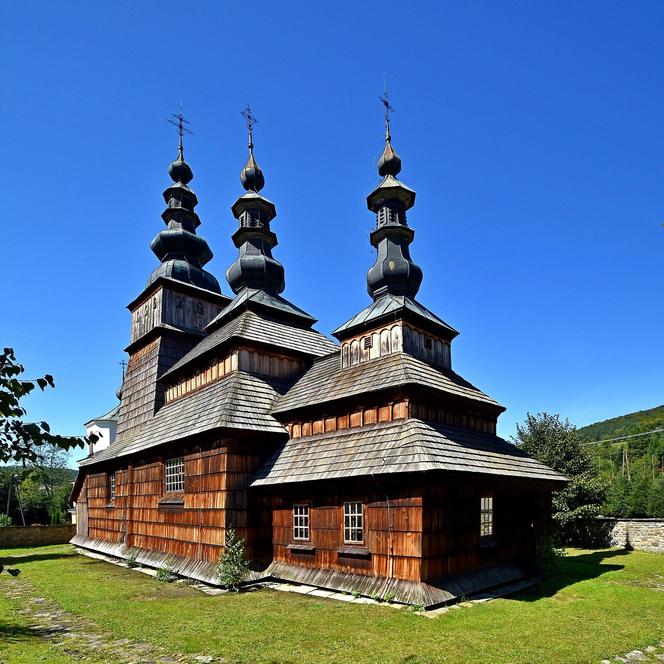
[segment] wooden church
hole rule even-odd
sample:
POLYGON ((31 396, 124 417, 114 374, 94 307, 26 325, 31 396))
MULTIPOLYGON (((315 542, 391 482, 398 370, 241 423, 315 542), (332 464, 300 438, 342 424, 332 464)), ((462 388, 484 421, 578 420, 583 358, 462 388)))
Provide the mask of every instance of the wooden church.
POLYGON ((253 116, 248 111, 249 158, 240 175, 244 192, 230 208, 239 225, 232 237, 239 256, 225 273, 234 297, 224 295, 216 278, 203 268, 213 254, 198 233, 197 196, 188 185, 194 176, 183 155, 181 115, 178 158, 168 168, 172 182, 165 191, 164 225, 150 246, 160 262, 140 294, 130 304, 131 336, 114 443, 83 458, 72 496, 76 503, 77 533, 71 542, 81 548, 160 567, 168 562, 180 575, 218 584, 216 568, 229 526, 245 539, 252 580, 278 579, 371 596, 388 594, 399 601, 433 607, 531 574, 537 552, 547 536, 552 491, 559 490, 567 479, 496 435, 496 421, 504 408, 452 370, 452 342, 459 333, 416 300, 423 273, 409 255, 414 232, 406 219, 416 193, 398 179, 402 163, 392 144, 387 103, 385 149, 378 163, 379 182, 366 201, 376 220, 370 239, 377 256, 366 277, 371 303, 333 331, 337 344, 312 327, 317 320, 284 298, 284 268, 271 254, 278 241, 271 225, 276 215, 275 205, 261 194, 266 180, 254 157, 253 116))

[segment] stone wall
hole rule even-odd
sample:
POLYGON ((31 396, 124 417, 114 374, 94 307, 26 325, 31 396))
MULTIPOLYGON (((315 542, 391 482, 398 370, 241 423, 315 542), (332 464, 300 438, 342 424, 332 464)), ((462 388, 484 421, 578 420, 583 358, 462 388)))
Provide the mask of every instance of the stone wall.
POLYGON ((664 553, 664 519, 623 519, 608 518, 602 519, 609 527, 610 546, 629 547, 639 550, 664 553))
POLYGON ((68 525, 48 526, 25 526, 27 527, 13 526, 0 528, 0 548, 24 547, 37 546, 51 544, 60 544, 67 543, 76 533, 76 525, 66 524, 68 525))

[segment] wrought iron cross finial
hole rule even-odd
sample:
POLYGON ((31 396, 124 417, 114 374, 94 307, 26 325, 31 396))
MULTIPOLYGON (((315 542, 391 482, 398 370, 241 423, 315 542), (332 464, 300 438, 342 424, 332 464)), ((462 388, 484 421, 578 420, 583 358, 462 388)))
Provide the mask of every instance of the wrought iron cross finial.
POLYGON ((171 114, 172 118, 166 118, 169 123, 177 127, 179 138, 179 155, 181 159, 183 155, 183 142, 182 138, 184 133, 193 135, 193 132, 185 126, 190 124, 188 120, 184 118, 182 111, 182 103, 180 103, 179 113, 175 114, 171 114))
POLYGON ((248 103, 246 107, 241 113, 241 114, 245 120, 247 127, 248 131, 249 143, 249 149, 253 151, 253 128, 258 121, 254 115, 252 110, 248 103))
POLYGON ((386 82, 386 78, 384 78, 384 89, 383 93, 379 98, 385 109, 386 137, 386 142, 391 142, 390 127, 390 113, 394 113, 394 109, 391 105, 389 101, 389 95, 387 89, 386 82))

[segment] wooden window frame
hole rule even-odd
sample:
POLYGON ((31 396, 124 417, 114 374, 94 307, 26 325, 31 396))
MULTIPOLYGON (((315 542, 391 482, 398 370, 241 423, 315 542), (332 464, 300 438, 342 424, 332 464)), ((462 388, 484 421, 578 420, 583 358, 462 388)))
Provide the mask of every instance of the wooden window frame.
POLYGON ((164 494, 184 493, 185 477, 185 462, 184 457, 175 457, 164 460, 164 494), (174 468, 178 468, 176 472, 172 472, 174 468))
POLYGON ((342 523, 343 541, 344 545, 361 546, 365 546, 365 504, 361 501, 356 500, 354 501, 344 501, 342 508, 342 523), (359 540, 347 538, 347 529, 351 534, 353 530, 358 530, 358 525, 352 526, 350 519, 354 516, 359 516, 360 522, 359 528, 361 536, 359 540), (348 516, 349 520, 349 526, 346 525, 346 507, 352 505, 360 505, 360 510, 359 515, 349 512, 348 516))
POLYGON ((481 540, 488 540, 494 537, 495 528, 494 527, 495 523, 494 514, 495 516, 494 500, 494 496, 482 496, 480 499, 480 536, 481 540))
POLYGON ((310 503, 297 503, 292 505, 292 529, 291 533, 293 542, 311 542, 310 507, 310 503), (300 537, 296 536, 297 530, 305 530, 307 537, 300 537), (296 518, 304 518, 307 523, 297 525, 296 518), (296 514, 296 508, 304 508, 306 511, 302 514, 296 514))
POLYGON ((114 503, 116 495, 116 472, 111 472, 108 477, 109 499, 109 504, 114 503))

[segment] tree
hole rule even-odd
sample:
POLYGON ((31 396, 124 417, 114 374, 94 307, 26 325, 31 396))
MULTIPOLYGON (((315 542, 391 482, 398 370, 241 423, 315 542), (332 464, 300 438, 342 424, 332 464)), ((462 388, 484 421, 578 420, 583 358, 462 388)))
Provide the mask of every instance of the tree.
POLYGON ((664 517, 664 477, 658 477, 652 481, 648 499, 648 515, 652 517, 659 518, 664 517))
POLYGON ((566 487, 552 495, 553 517, 561 542, 567 544, 588 544, 595 532, 590 520, 599 515, 605 499, 606 490, 603 482, 597 477, 589 456, 582 445, 582 440, 575 427, 567 419, 563 420, 556 414, 541 413, 534 415, 528 413, 524 425, 517 425, 517 434, 514 441, 517 446, 527 453, 567 476, 570 481, 566 487))
POLYGON ((52 434, 47 422, 26 422, 22 419, 28 414, 21 404, 21 400, 37 387, 43 391, 48 387, 55 388, 53 377, 48 374, 33 380, 19 378, 24 372, 24 367, 16 361, 13 349, 5 347, 0 357, 0 462, 36 462, 42 460, 46 445, 65 450, 84 446, 85 438, 69 437, 52 434))
POLYGON ((245 543, 244 539, 238 538, 234 529, 230 527, 226 530, 224 551, 220 558, 218 568, 218 574, 220 579, 221 585, 233 591, 237 591, 248 575, 250 570, 247 560, 245 558, 245 543))

